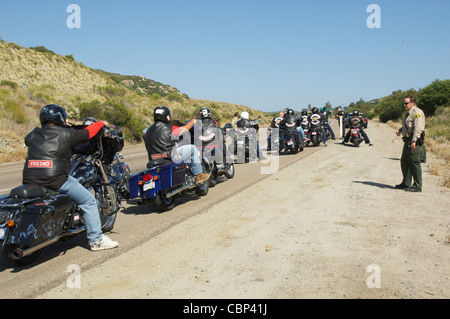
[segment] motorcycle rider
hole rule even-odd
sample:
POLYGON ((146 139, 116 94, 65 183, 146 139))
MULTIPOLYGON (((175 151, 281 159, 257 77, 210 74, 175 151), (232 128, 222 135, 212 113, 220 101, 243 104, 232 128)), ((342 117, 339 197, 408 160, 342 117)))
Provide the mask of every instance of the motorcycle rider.
POLYGON ((302 134, 303 140, 305 140, 305 135, 303 131, 304 130, 297 130, 297 127, 300 126, 300 121, 298 121, 295 117, 294 111, 292 109, 288 109, 283 119, 280 123, 279 125, 281 129, 285 132, 290 131, 290 132, 294 132, 294 138, 297 145, 301 145, 300 136, 298 135, 302 134), (295 133, 300 133, 296 135, 295 133))
MULTIPOLYGON (((277 117, 273 118, 273 119, 269 127, 270 131, 271 130, 275 128, 279 130, 279 143, 280 147, 281 147, 283 140, 283 131, 281 127, 280 129, 280 124, 284 117, 284 112, 281 111, 277 117)), ((268 148, 267 146, 267 151, 271 151, 271 139, 272 133, 270 133, 268 137, 268 144, 267 142, 268 148)))
MULTIPOLYGON (((362 119, 362 118, 359 117, 359 111, 355 110, 354 109, 353 114, 353 115, 350 121, 351 123, 351 128, 355 129, 357 128, 361 131, 360 132, 363 137, 366 144, 369 144, 369 146, 373 146, 375 145, 371 143, 369 138, 365 132, 363 128, 364 123, 362 119)), ((343 142, 341 143, 343 144, 347 143, 349 141, 351 134, 351 129, 347 132, 347 133, 343 142)))
POLYGON ((323 142, 325 147, 327 147, 327 139, 325 133, 321 124, 321 117, 319 113, 319 109, 317 107, 313 107, 311 111, 312 111, 312 113, 309 118, 310 128, 312 124, 313 125, 318 125, 320 132, 322 136, 323 142))
MULTIPOLYGON (((249 118, 249 113, 245 111, 241 113, 240 119, 237 123, 237 127, 240 128, 254 128, 256 133, 259 129, 259 127, 256 121, 250 121, 249 118)), ((260 160, 264 160, 267 158, 265 158, 260 150, 259 144, 257 138, 255 134, 251 134, 249 137, 250 145, 256 145, 257 149, 257 156, 260 160)))
POLYGON ((186 125, 181 127, 170 124, 171 116, 170 110, 165 106, 159 106, 154 109, 154 124, 148 128, 147 132, 144 138, 146 150, 147 150, 149 161, 162 158, 164 159, 189 162, 196 179, 196 183, 199 184, 204 182, 209 179, 209 174, 203 172, 200 155, 196 147, 190 143, 187 145, 178 146, 177 144, 180 140, 181 135, 189 131, 195 124, 195 119, 190 120, 186 125))
MULTIPOLYGON (((214 155, 214 159, 216 162, 218 170, 224 168, 223 157, 223 138, 218 137, 223 133, 220 131, 218 122, 212 119, 212 114, 211 110, 207 107, 202 107, 199 112, 199 116, 201 121, 201 126, 199 131, 197 134, 201 135, 208 130, 212 130, 215 135, 213 142, 216 142, 212 145, 217 153, 214 155)), ((194 131, 193 139, 196 135, 194 131)), ((195 140, 194 143, 195 145, 195 140)))
POLYGON ((83 129, 72 128, 65 110, 61 106, 54 104, 43 106, 40 112, 40 118, 41 128, 37 127, 26 136, 25 143, 28 148, 28 155, 24 167, 22 184, 36 184, 69 196, 82 211, 85 222, 87 238, 92 251, 104 250, 118 247, 118 243, 102 233, 99 211, 95 197, 74 178, 69 175, 70 158, 73 153, 73 148, 79 144, 88 141, 100 131, 107 122, 98 121, 83 129))
POLYGON ((329 111, 328 111, 327 107, 323 107, 320 113, 321 116, 322 126, 327 128, 327 129, 331 134, 331 135, 332 140, 336 140, 335 135, 331 127, 328 122, 328 115, 332 113, 329 111))

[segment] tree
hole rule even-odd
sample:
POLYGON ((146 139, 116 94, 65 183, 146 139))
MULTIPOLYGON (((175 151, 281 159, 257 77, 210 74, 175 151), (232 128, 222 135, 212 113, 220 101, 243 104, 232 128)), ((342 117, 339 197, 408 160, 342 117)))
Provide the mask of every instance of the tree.
POLYGON ((424 112, 426 116, 430 116, 435 114, 436 109, 440 106, 450 106, 450 80, 445 80, 441 81, 436 79, 434 82, 423 89, 420 93, 417 99, 417 102, 419 106, 424 112))

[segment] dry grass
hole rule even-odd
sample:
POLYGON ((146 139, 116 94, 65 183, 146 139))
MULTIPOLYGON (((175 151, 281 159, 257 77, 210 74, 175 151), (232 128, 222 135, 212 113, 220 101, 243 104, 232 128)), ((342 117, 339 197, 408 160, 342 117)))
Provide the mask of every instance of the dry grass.
POLYGON ((113 81, 108 77, 87 67, 82 64, 62 56, 43 53, 21 47, 13 43, 0 41, 0 82, 7 81, 15 85, 0 85, 0 163, 25 159, 26 153, 23 141, 25 137, 34 127, 39 125, 39 110, 46 104, 59 104, 66 109, 72 122, 80 116, 78 106, 82 103, 98 100, 102 103, 106 102, 110 97, 104 88, 109 88, 120 93, 119 99, 123 102, 144 125, 151 125, 153 120, 153 111, 156 106, 161 105, 167 106, 171 109, 173 118, 184 122, 196 115, 200 108, 206 106, 211 108, 214 116, 221 126, 231 122, 234 112, 247 111, 254 119, 260 119, 263 125, 269 124, 271 120, 270 116, 262 112, 253 110, 245 106, 226 103, 185 98, 173 100, 157 95, 143 96, 113 81))

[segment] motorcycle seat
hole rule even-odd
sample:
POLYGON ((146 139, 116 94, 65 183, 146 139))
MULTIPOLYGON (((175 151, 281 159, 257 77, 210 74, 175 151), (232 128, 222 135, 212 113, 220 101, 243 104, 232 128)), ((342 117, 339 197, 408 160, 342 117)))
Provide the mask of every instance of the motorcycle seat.
POLYGON ((11 190, 10 197, 13 198, 27 198, 44 197, 50 195, 54 195, 59 194, 55 191, 54 191, 42 186, 33 184, 26 184, 19 186, 11 190))
POLYGON ((170 164, 171 162, 171 161, 166 159, 160 158, 159 159, 155 159, 148 162, 147 164, 147 168, 151 168, 156 166, 170 164))

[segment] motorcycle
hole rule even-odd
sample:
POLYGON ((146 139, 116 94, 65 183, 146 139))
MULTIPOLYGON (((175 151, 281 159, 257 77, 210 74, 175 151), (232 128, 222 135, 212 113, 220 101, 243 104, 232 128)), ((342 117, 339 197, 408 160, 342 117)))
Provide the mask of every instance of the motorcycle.
MULTIPOLYGON (((2 256, 14 266, 22 266, 33 262, 38 258, 43 248, 58 241, 68 239, 85 231, 86 229, 80 208, 66 195, 57 192, 38 185, 27 184, 15 188, 7 195, 0 197, 0 246, 2 256)), ((112 162, 114 154, 120 151, 123 147, 123 139, 105 127, 86 145, 73 155, 70 166, 69 174, 78 180, 97 200, 100 215, 102 231, 107 232, 112 230, 120 207, 120 195, 111 176, 107 174, 106 166, 112 162)))
MULTIPOLYGON (((129 180, 130 199, 139 198, 138 204, 143 205, 146 203, 151 203, 160 211, 171 211, 175 206, 175 201, 176 197, 181 196, 188 192, 194 192, 199 196, 206 196, 209 190, 209 180, 198 185, 189 163, 180 162, 180 163, 173 162, 164 158, 167 154, 163 154, 154 154, 151 161, 147 163, 147 169, 131 176, 129 180)), ((202 159, 202 165, 206 165, 204 159, 202 159)))
POLYGON ((294 130, 289 130, 289 129, 284 132, 284 150, 286 151, 290 151, 292 155, 293 154, 297 154, 299 151, 303 151, 304 149, 304 144, 302 140, 300 139, 298 131, 294 128, 294 130), (299 140, 301 144, 298 144, 297 139, 299 140))
POLYGON ((363 137, 362 136, 359 128, 352 128, 351 131, 351 133, 349 141, 354 144, 355 147, 358 147, 361 143, 363 141, 363 137))
POLYGON ((259 120, 249 121, 251 127, 238 127, 238 128, 235 134, 232 138, 234 144, 229 146, 229 153, 237 156, 237 163, 248 163, 256 160, 257 156, 257 152, 256 135, 252 137, 259 129, 258 124, 259 120))
POLYGON ((327 124, 326 126, 327 122, 326 122, 322 124, 322 128, 327 140, 331 139, 332 137, 332 135, 328 128, 327 124))
POLYGON ((314 146, 318 146, 323 139, 322 140, 321 124, 321 120, 319 115, 313 114, 312 116, 311 114, 310 130, 310 134, 311 142, 314 146))
MULTIPOLYGON (((221 151, 218 146, 219 141, 223 146, 224 144, 222 139, 218 138, 218 142, 215 135, 221 131, 217 127, 217 129, 212 128, 208 128, 203 132, 198 131, 198 138, 201 145, 196 145, 199 151, 203 158, 204 168, 203 166, 205 172, 210 173, 209 187, 214 187, 217 183, 220 176, 224 176, 229 179, 233 179, 235 172, 234 164, 229 160, 227 161, 224 153, 223 155, 221 151), (222 156, 222 164, 217 164, 215 156, 222 156)), ((197 136, 195 133, 192 136, 193 138, 197 136)))
POLYGON ((123 199, 129 199, 130 197, 129 186, 128 181, 131 176, 131 171, 127 163, 123 161, 124 157, 119 151, 114 157, 113 161, 108 167, 107 165, 108 174, 113 178, 115 182, 115 186, 123 199))

